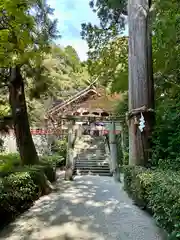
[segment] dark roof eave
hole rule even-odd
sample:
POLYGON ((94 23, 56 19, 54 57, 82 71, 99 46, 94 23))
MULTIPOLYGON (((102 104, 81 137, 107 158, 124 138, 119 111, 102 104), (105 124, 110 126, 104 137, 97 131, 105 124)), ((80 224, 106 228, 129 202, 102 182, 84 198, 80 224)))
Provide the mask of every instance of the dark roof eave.
POLYGON ((97 93, 93 88, 89 87, 85 89, 79 93, 69 99, 61 104, 58 105, 48 111, 49 114, 52 114, 58 111, 63 107, 64 107, 73 102, 73 101, 78 99, 82 96, 86 95, 86 94, 90 92, 88 91, 92 91, 97 94, 97 93))

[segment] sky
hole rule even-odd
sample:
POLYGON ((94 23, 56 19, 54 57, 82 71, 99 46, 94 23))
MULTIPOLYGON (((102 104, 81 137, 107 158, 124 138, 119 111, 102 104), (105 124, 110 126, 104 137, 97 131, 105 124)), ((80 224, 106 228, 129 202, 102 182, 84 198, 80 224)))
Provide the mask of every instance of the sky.
POLYGON ((90 22, 93 24, 98 24, 99 22, 97 17, 95 13, 93 13, 91 8, 89 6, 89 0, 48 0, 48 4, 53 8, 54 8, 54 17, 58 19, 58 29, 61 35, 61 39, 57 40, 57 43, 63 46, 72 45, 70 46, 74 47, 82 61, 87 59, 87 55, 88 47, 86 41, 82 40, 80 34, 81 28, 81 24, 90 22))

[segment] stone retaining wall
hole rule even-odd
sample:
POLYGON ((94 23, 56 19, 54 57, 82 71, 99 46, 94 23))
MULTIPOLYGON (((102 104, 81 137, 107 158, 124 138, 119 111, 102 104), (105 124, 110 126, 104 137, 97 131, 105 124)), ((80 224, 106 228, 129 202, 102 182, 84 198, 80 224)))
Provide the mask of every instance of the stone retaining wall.
MULTIPOLYGON (((35 146, 38 153, 40 155, 47 153, 50 151, 51 144, 54 137, 52 136, 54 135, 50 135, 34 134, 36 135, 32 135, 35 146)), ((3 145, 1 149, 1 151, 8 153, 15 153, 17 152, 16 139, 14 133, 10 132, 9 134, 3 135, 1 133, 0 137, 3 141, 3 145)))

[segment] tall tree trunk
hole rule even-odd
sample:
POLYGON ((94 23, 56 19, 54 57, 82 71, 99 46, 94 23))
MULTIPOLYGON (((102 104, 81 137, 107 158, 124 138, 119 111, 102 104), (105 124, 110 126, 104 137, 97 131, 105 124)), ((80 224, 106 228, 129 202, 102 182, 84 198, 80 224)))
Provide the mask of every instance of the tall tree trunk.
MULTIPOLYGON (((151 36, 149 22, 149 13, 150 3, 146 0, 129 0, 128 3, 129 27, 129 113, 134 109, 140 108, 144 106, 148 109, 154 109, 154 90, 152 68, 152 49, 151 36)), ((146 165, 148 160, 150 157, 150 139, 152 131, 153 123, 153 114, 150 112, 144 112, 143 115, 145 119, 145 130, 141 133, 139 129, 137 124, 135 124, 135 116, 130 118, 129 123, 129 165, 146 165)), ((141 113, 137 111, 136 117, 138 121, 140 119, 141 113)))
POLYGON ((28 118, 27 109, 24 90, 24 84, 22 76, 20 72, 20 68, 18 67, 12 67, 10 70, 10 74, 9 95, 9 101, 11 108, 13 119, 14 127, 16 138, 17 145, 20 155, 23 164, 35 164, 39 162, 38 156, 36 151, 32 137, 30 130, 29 122, 28 118))

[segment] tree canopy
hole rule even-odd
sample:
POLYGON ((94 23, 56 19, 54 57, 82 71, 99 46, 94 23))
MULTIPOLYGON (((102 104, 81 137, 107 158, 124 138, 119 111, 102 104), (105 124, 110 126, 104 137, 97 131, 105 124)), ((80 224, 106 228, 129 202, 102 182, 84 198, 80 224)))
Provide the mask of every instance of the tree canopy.
POLYGON ((97 56, 90 55, 88 61, 88 65, 89 73, 95 78, 99 77, 98 78, 100 83, 107 87, 107 88, 111 89, 112 92, 115 92, 124 91, 128 89, 128 39, 125 37, 116 37, 116 38, 105 45, 104 46, 97 56))
POLYGON ((91 75, 99 78, 100 83, 106 86, 115 92, 127 90, 128 80, 128 41, 126 37, 122 37, 122 34, 125 29, 127 10, 127 1, 121 0, 122 1, 110 0, 94 0, 89 2, 91 9, 96 13, 98 17, 100 22, 99 26, 95 25, 94 26, 90 23, 83 23, 81 32, 82 38, 86 40, 88 44, 89 49, 88 56, 88 68, 91 75))
POLYGON ((96 52, 106 43, 111 39, 112 39, 122 32, 125 28, 126 17, 127 13, 127 1, 125 0, 119 0, 121 1, 113 0, 92 0, 89 2, 90 8, 91 6, 92 11, 96 13, 100 21, 100 22, 99 26, 95 25, 94 26, 90 23, 83 23, 82 26, 82 30, 81 34, 83 38, 83 39, 87 40, 88 45, 90 50, 92 49, 96 52))
MULTIPOLYGON (((168 152, 174 159, 179 154, 175 154, 175 146, 175 142, 179 142, 179 133, 177 134, 179 127, 173 129, 174 121, 179 122, 179 115, 178 111, 179 101, 179 89, 180 85, 179 78, 180 60, 179 56, 180 50, 180 24, 178 11, 179 7, 179 3, 177 0, 171 1, 165 0, 157 0, 159 1, 152 2, 153 6, 151 14, 152 39, 154 78, 155 93, 156 113, 156 124, 154 134, 155 147, 154 158, 156 159, 167 156, 167 148, 173 150, 168 152), (165 140, 165 135, 169 134, 172 133, 172 137, 169 142, 165 140)), ((82 25, 82 38, 87 41, 89 48, 89 56, 88 63, 89 71, 92 76, 99 76, 100 82, 108 87, 110 86, 111 91, 123 91, 128 81, 127 76, 128 62, 127 51, 128 53, 127 39, 121 36, 121 31, 123 31, 125 25, 127 12, 127 1, 98 0, 91 1, 90 6, 97 15, 100 22, 99 26, 94 26, 90 23, 86 23, 82 25), (117 71, 119 66, 123 67, 123 72, 121 68, 117 71), (118 11, 118 15, 116 19, 116 9, 118 11)))
POLYGON ((36 125, 42 123, 43 114, 47 108, 47 103, 59 97, 66 97, 72 91, 85 85, 88 74, 85 66, 82 65, 75 50, 70 46, 63 48, 54 44, 54 40, 60 37, 57 27, 57 20, 52 18, 53 13, 53 9, 47 4, 45 0, 32 1, 26 0, 22 0, 10 1, 6 0, 0 3, 0 85, 1 97, 0 108, 2 116, 11 114, 16 136, 17 146, 20 152, 22 163, 27 164, 38 163, 38 157, 34 145, 30 131, 30 124, 34 123, 36 125))

